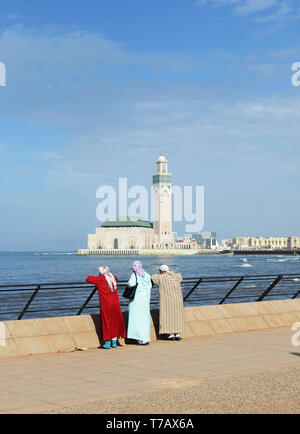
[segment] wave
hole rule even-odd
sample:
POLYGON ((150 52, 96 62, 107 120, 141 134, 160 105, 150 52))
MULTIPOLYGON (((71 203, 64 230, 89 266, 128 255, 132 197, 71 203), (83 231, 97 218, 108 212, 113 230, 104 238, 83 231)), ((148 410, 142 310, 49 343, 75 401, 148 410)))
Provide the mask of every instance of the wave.
POLYGON ((286 262, 286 259, 267 259, 268 262, 277 262, 275 263, 282 262, 286 262))
POLYGON ((244 263, 240 265, 237 266, 240 267, 252 267, 252 265, 248 263, 244 263))

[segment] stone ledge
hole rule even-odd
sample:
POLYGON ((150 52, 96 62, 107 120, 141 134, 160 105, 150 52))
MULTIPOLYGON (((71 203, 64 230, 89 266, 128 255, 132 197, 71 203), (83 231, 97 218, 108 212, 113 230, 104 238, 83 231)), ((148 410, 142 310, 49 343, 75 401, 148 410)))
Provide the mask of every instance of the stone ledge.
MULTIPOLYGON (((92 315, 68 316, 3 322, 6 332, 5 345, 0 345, 0 358, 38 354, 70 351, 82 348, 97 348, 102 344, 99 329, 99 315, 92 315)), ((291 327, 294 322, 300 322, 300 299, 294 300, 277 300, 257 302, 203 306, 185 307, 184 311, 185 319, 185 331, 182 337, 191 338, 213 336, 231 333, 286 327, 291 327)), ((159 311, 154 309, 151 313, 151 340, 158 340, 159 311)), ((124 312, 124 322, 127 327, 128 312, 124 312)))

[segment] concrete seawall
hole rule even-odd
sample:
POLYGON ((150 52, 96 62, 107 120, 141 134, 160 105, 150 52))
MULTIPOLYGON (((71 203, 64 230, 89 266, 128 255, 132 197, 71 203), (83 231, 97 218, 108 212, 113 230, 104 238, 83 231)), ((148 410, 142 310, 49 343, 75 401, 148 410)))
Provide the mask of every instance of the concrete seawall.
MULTIPOLYGON (((76 252, 77 255, 87 255, 122 256, 137 256, 144 255, 142 256, 157 255, 194 255, 199 253, 198 249, 126 249, 128 250, 120 249, 105 249, 101 250, 101 249, 96 250, 88 249, 78 249, 76 252)), ((207 254, 207 251, 200 251, 207 254)))
MULTIPOLYGON (((71 316, 21 320, 0 322, 1 329, 0 344, 0 359, 11 357, 50 353, 66 352, 84 348, 98 348, 101 344, 99 326, 99 315, 82 315, 80 316, 71 316)), ((224 334, 284 327, 291 327, 293 323, 300 322, 300 299, 294 300, 279 300, 271 301, 190 307, 185 307, 185 327, 184 338, 195 338, 222 335, 224 334)), ((154 309, 151 313, 151 341, 158 339, 159 311, 154 309)), ((127 312, 124 312, 124 321, 127 326, 127 312)))

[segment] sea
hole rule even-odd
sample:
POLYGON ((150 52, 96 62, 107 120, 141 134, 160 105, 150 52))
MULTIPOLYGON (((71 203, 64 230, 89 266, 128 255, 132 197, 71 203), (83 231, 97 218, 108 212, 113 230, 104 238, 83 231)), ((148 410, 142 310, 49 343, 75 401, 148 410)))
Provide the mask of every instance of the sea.
MULTIPOLYGON (((151 274, 158 273, 160 264, 167 264, 171 270, 181 273, 184 278, 192 278, 230 276, 255 276, 260 275, 299 274, 293 280, 295 284, 295 293, 300 283, 300 256, 270 255, 220 255, 216 254, 184 256, 89 256, 77 255, 74 251, 54 252, 34 251, 36 252, 0 252, 0 320, 17 319, 33 292, 35 287, 19 291, 13 285, 33 285, 55 283, 83 283, 88 275, 97 275, 99 265, 108 265, 111 271, 117 276, 119 281, 127 281, 131 274, 132 263, 137 259, 141 261, 145 270, 151 274)), ((72 315, 78 313, 78 309, 92 291, 90 287, 74 289, 67 288, 60 290, 50 288, 46 290, 41 290, 34 299, 23 318, 56 316, 61 315, 72 315)), ((220 290, 220 297, 233 286, 234 280, 221 286, 212 284, 205 288, 199 286, 198 293, 207 296, 200 304, 215 304, 208 298, 220 290)), ((96 293, 82 313, 95 313, 99 311, 98 297, 96 293)), ((252 287, 254 299, 264 287, 255 283, 248 286, 248 293, 252 287)), ((158 292, 152 289, 152 306, 158 306, 158 292)), ((120 296, 123 311, 128 305, 120 296)), ((193 298, 191 304, 200 302, 193 298)), ((240 290, 241 302, 243 296, 240 290)))

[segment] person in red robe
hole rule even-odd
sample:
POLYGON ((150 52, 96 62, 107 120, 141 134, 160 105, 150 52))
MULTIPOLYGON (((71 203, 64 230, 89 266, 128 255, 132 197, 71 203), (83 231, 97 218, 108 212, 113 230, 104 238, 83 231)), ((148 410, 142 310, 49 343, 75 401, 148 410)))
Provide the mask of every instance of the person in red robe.
POLYGON ((109 272, 109 268, 106 266, 101 266, 99 269, 99 276, 87 276, 86 281, 95 285, 98 291, 100 306, 100 320, 101 324, 103 341, 104 341, 103 347, 106 349, 117 347, 117 338, 119 337, 126 338, 126 333, 117 289, 117 277, 109 272))

